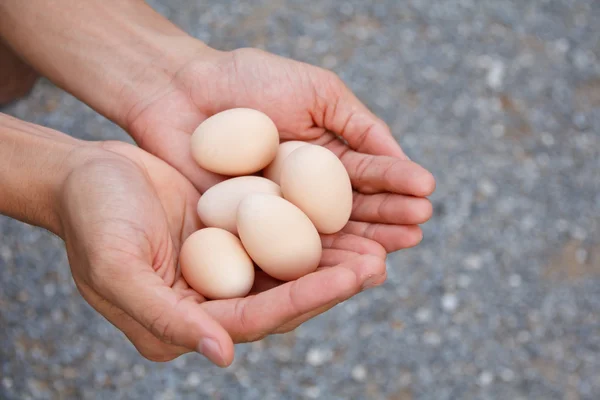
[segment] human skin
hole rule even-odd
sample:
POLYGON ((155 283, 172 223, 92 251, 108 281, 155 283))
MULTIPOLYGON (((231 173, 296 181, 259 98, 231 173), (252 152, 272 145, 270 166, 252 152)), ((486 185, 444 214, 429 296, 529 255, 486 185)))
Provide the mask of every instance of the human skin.
POLYGON ((234 358, 234 343, 255 341, 269 334, 289 332, 306 320, 369 287, 377 286, 385 280, 385 251, 378 243, 362 237, 344 234, 322 236, 323 257, 318 271, 292 282, 279 282, 258 271, 252 294, 244 298, 209 301, 189 287, 181 275, 177 263, 180 247, 185 238, 202 226, 194 210, 200 195, 190 182, 171 166, 137 147, 121 142, 84 142, 52 130, 0 114, 0 166, 0 213, 48 230, 64 239, 73 277, 79 291, 86 301, 126 335, 142 355, 151 360, 166 361, 191 351, 201 352, 218 366, 228 366, 234 358))
POLYGON ((263 111, 275 121, 283 140, 302 140, 315 142, 331 149, 338 155, 350 173, 355 191, 355 201, 369 211, 353 217, 346 230, 377 240, 390 252, 415 245, 423 236, 418 225, 428 220, 433 209, 426 197, 434 191, 434 177, 418 164, 408 160, 384 123, 370 112, 332 72, 255 49, 242 49, 226 52, 213 49, 187 34, 139 0, 55 0, 50 8, 44 0, 4 0, 0 5, 0 34, 21 57, 50 79, 125 129, 142 148, 164 160, 184 174, 201 193, 224 178, 201 169, 193 160, 189 150, 190 133, 205 119, 216 112, 235 107, 248 107, 263 111))
POLYGON ((0 37, 0 106, 5 105, 15 100, 28 94, 38 77, 37 73, 4 43, 0 37))
MULTIPOLYGON (((249 107, 263 111, 275 121, 283 140, 303 140, 322 145, 332 150, 346 166, 354 188, 354 205, 351 220, 340 234, 324 239, 324 265, 335 265, 348 259, 356 260, 356 251, 385 257, 385 253, 414 246, 422 240, 422 233, 418 225, 431 218, 431 205, 426 197, 434 191, 435 181, 429 172, 406 157, 387 126, 361 103, 335 74, 319 68, 254 49, 218 51, 191 37, 139 0, 54 0, 51 7, 43 0, 3 0, 0 4, 0 34, 15 53, 42 74, 126 130, 143 149, 163 160, 178 171, 201 193, 224 178, 201 169, 192 159, 189 150, 190 134, 203 120, 217 112, 234 107, 249 107)), ((306 310, 292 322, 286 322, 284 331, 328 309, 338 302, 336 297, 330 303, 306 310)), ((224 324, 225 329, 235 341, 238 336, 239 326, 224 324)), ((176 358, 178 352, 165 351, 160 356, 150 355, 156 359, 176 358)), ((148 347, 140 344, 150 337, 141 335, 132 340, 138 349, 148 347)), ((377 285, 384 276, 380 272, 371 274, 372 283, 377 285)), ((276 287, 280 282, 260 281, 260 288, 276 287)), ((255 339, 278 331, 271 329, 250 338, 255 339)), ((244 318, 241 325, 249 324, 244 318)))

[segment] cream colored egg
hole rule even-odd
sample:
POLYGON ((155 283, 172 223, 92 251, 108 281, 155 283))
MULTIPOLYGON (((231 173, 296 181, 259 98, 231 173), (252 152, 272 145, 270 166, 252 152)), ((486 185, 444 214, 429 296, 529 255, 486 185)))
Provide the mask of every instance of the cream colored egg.
POLYGON ((351 215, 353 198, 351 182, 345 167, 336 155, 326 148, 319 146, 303 146, 293 151, 285 160, 282 169, 280 183, 283 196, 302 210, 311 220, 320 233, 330 234, 340 231, 347 223, 351 215))
POLYGON ((239 205, 237 216, 237 225, 240 238, 247 252, 258 266, 265 272, 274 278, 286 281, 297 279, 316 270, 320 261, 322 250, 322 246, 319 234, 309 218, 298 208, 281 197, 259 194, 254 194, 245 198, 239 205))
POLYGON ((191 154, 195 161, 204 169, 220 174, 232 176, 252 174, 266 167, 275 157, 279 143, 278 131, 273 121, 265 114, 256 110, 244 108, 236 108, 217 113, 209 118, 199 125, 192 135, 191 140, 191 154))
POLYGON ((281 191, 279 186, 275 183, 265 178, 256 176, 245 176, 228 179, 215 185, 206 191, 201 197, 197 205, 197 211, 201 220, 206 226, 222 228, 232 233, 237 235, 236 215, 239 204, 247 195, 254 193, 263 193, 281 197, 281 191))
POLYGON ((211 299, 222 299, 242 297, 248 294, 253 285, 255 275, 253 262, 236 236, 225 230, 217 228, 206 228, 198 231, 189 236, 183 245, 180 254, 180 262, 182 275, 191 287, 199 293, 211 299))
POLYGON ((286 159, 288 155, 298 148, 310 144, 305 142, 299 141, 289 141, 280 144, 275 158, 263 171, 263 176, 268 179, 278 184, 280 183, 280 175, 284 160, 286 159))

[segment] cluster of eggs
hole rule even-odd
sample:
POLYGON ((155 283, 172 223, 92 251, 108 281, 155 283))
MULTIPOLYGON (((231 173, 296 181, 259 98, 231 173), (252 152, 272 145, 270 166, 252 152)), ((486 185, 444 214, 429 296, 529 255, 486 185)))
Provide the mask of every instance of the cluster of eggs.
POLYGON ((332 234, 341 230, 349 220, 352 207, 352 189, 350 179, 344 166, 334 153, 323 147, 299 141, 280 142, 278 128, 267 115, 256 110, 244 108, 236 108, 217 113, 200 124, 191 137, 191 155, 202 168, 229 177, 205 191, 198 202, 197 212, 205 228, 198 230, 188 237, 181 248, 180 261, 182 275, 193 289, 211 299, 243 297, 251 291, 255 276, 255 265, 273 278, 284 281, 294 280, 316 270, 320 262, 322 250, 320 234, 332 234))

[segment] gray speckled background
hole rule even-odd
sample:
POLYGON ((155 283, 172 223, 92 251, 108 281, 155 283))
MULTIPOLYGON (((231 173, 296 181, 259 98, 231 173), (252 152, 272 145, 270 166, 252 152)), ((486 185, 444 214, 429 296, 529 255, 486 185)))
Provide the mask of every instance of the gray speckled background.
MULTIPOLYGON (((389 123, 409 156, 433 171, 438 181, 434 219, 424 226, 425 240, 419 247, 389 257, 389 281, 382 287, 360 295, 291 333, 238 347, 236 363, 225 371, 212 367, 198 355, 189 355, 167 364, 146 363, 120 333, 96 314, 79 296, 71 280, 62 243, 50 234, 0 217, 0 399, 56 398, 91 399, 303 399, 588 399, 600 399, 600 2, 596 0, 444 0, 319 1, 285 0, 200 2, 188 0, 152 1, 158 10, 199 38, 223 50, 250 45, 334 69, 365 102, 389 123)), ((28 98, 10 106, 6 113, 89 139, 127 138, 119 129, 43 80, 28 98)))

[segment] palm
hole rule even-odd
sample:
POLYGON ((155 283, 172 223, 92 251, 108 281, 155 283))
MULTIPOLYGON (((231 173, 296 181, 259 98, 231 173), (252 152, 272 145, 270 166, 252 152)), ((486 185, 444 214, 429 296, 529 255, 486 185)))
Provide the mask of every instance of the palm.
POLYGON ((344 232, 375 240, 391 251, 416 245, 421 240, 421 231, 417 225, 426 221, 431 216, 431 205, 426 199, 414 197, 429 195, 433 189, 433 179, 427 171, 407 160, 389 132, 382 132, 387 128, 351 95, 334 75, 327 71, 260 51, 245 49, 218 55, 209 63, 203 58, 190 61, 180 69, 174 86, 157 91, 153 97, 132 111, 128 127, 140 146, 171 164, 190 180, 201 193, 224 178, 199 168, 191 157, 189 150, 189 136, 199 124, 211 115, 223 110, 238 107, 248 107, 261 110, 271 117, 278 127, 282 140, 306 140, 325 146, 338 155, 348 170, 355 190, 351 222, 345 227, 344 232), (343 142, 331 131, 343 137, 343 142))
POLYGON ((378 244, 367 239, 351 235, 323 237, 323 257, 319 271, 291 283, 278 282, 258 270, 252 294, 242 299, 210 301, 189 287, 177 269, 177 259, 182 242, 194 231, 201 227, 195 209, 199 194, 189 181, 164 162, 134 147, 120 143, 107 143, 101 157, 77 171, 67 185, 65 210, 85 209, 85 213, 70 213, 64 222, 65 239, 74 278, 81 293, 90 304, 127 335, 142 354, 153 360, 168 360, 195 348, 197 337, 193 333, 220 331, 236 343, 256 340, 268 334, 286 332, 360 291, 369 279, 376 285, 385 279, 384 251, 378 244), (271 304, 279 304, 275 311, 271 304))

